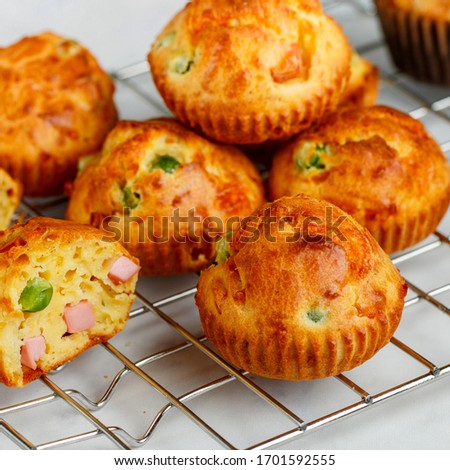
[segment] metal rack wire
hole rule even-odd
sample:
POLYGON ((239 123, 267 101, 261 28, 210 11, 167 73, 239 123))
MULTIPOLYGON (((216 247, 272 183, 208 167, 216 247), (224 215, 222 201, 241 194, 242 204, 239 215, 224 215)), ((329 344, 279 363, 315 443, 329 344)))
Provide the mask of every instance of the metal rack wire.
MULTIPOLYGON (((450 291, 449 278, 436 286, 443 275, 434 272, 433 262, 425 278, 416 268, 433 257, 439 258, 443 266, 450 261, 450 237, 444 233, 445 223, 434 235, 416 247, 392 258, 407 279, 410 290, 405 306, 404 324, 383 353, 391 360, 402 365, 391 375, 385 367, 386 376, 368 380, 365 372, 353 371, 328 379, 318 385, 309 383, 289 384, 264 380, 237 369, 219 356, 201 333, 193 300, 196 277, 190 277, 173 283, 167 295, 160 296, 165 281, 144 280, 138 284, 138 295, 126 330, 108 343, 94 347, 88 359, 81 358, 30 385, 32 391, 0 391, 6 397, 7 405, 0 408, 0 434, 7 438, 9 448, 40 449, 65 448, 85 448, 86 443, 94 447, 123 449, 164 447, 164 440, 181 420, 198 440, 206 440, 206 446, 229 449, 258 449, 273 448, 342 419, 446 377, 450 372, 450 349, 438 355, 435 347, 430 356, 422 351, 428 349, 410 332, 419 327, 416 309, 437 321, 449 333, 450 297, 445 297, 450 291), (239 425, 235 421, 249 402, 254 416, 261 412, 271 417, 272 428, 263 432, 246 429, 245 438, 239 439, 230 429, 239 425), (55 437, 42 440, 39 432, 30 433, 25 423, 38 419, 42 427, 54 425, 52 419, 42 422, 42 417, 51 414, 68 417, 58 428, 55 437), (318 405, 307 393, 308 389, 320 390, 322 386, 336 391, 337 401, 318 405), (194 378, 185 374, 185 361, 199 365, 194 378), (231 415, 229 427, 218 420, 210 410, 216 410, 221 420, 226 422, 222 408, 231 415), (143 335, 148 338, 133 349, 130 344, 143 335), (243 403, 229 404, 229 396, 239 396, 243 403), (86 362, 99 364, 99 370, 86 368, 86 362), (125 400, 127 404, 125 416, 120 413, 125 400), (109 424, 114 418, 123 425, 109 424), (132 424, 134 415, 139 425, 132 424), (178 291, 172 287, 182 285, 178 291)), ((443 151, 450 152, 450 99, 445 90, 419 87, 389 65, 382 72, 382 86, 388 99, 395 93, 403 110, 426 123, 438 119, 438 132, 443 151)), ((157 114, 168 113, 157 95, 142 90, 140 79, 148 79, 147 65, 143 63, 115 71, 112 75, 118 84, 151 105, 157 114)), ((38 215, 62 216, 66 199, 60 198, 49 202, 23 201, 19 213, 26 217, 38 215)), ((331 0, 324 3, 329 12, 338 16, 346 7, 351 14, 368 19, 374 15, 372 4, 364 0, 340 1, 331 0)), ((375 60, 386 52, 382 39, 379 35, 376 40, 356 46, 360 53, 375 60)), ((377 356, 367 364, 378 361, 377 356)))

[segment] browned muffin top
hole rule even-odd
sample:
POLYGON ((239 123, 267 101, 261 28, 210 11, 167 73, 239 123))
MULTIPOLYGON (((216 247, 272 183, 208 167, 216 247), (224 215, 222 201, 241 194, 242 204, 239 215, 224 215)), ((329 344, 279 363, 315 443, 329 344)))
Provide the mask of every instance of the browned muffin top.
POLYGON ((383 106, 376 106, 363 109, 346 110, 336 114, 316 128, 302 134, 275 157, 270 178, 271 197, 276 198, 284 195, 302 192, 328 200, 360 219, 375 217, 386 220, 391 216, 417 213, 421 208, 426 207, 434 197, 448 199, 450 187, 450 170, 449 165, 438 144, 428 133, 422 123, 397 110, 383 106))
POLYGON ((79 176, 75 183, 68 209, 69 217, 90 224, 93 214, 107 214, 122 213, 125 208, 130 210, 132 215, 145 217, 149 215, 163 216, 179 208, 184 212, 194 208, 202 215, 215 214, 224 216, 250 212, 263 201, 263 194, 261 177, 251 162, 237 149, 212 143, 197 135, 173 119, 155 119, 143 122, 121 121, 108 136, 99 159, 94 159, 79 176))
POLYGON ((348 42, 339 26, 323 12, 319 1, 253 0, 248 2, 195 0, 173 18, 157 38, 149 55, 152 73, 156 84, 167 104, 181 120, 199 128, 210 137, 225 142, 237 144, 256 143, 271 139, 284 138, 307 126, 330 109, 335 109, 348 78, 351 52, 348 42), (294 112, 297 120, 294 128, 291 116, 294 112))
POLYGON ((155 119, 144 122, 121 121, 106 139, 101 155, 91 161, 76 179, 70 191, 71 195, 66 214, 68 219, 96 226, 108 225, 113 219, 120 224, 120 239, 134 255, 141 259, 143 272, 147 274, 178 274, 202 269, 213 255, 216 237, 229 230, 229 226, 250 213, 264 201, 264 191, 262 179, 256 168, 244 154, 235 148, 212 143, 192 132, 173 119, 155 119))

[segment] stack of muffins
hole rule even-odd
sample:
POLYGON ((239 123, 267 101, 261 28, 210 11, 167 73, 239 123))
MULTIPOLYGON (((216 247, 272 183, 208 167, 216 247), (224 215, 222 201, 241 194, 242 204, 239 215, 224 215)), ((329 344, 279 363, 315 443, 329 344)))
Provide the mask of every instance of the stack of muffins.
POLYGON ((450 0, 375 0, 381 24, 393 61, 400 70, 419 80, 438 85, 450 86, 450 0))
POLYGON ((363 363, 390 340, 400 319, 407 287, 387 255, 415 244, 432 233, 448 208, 450 193, 450 169, 445 157, 421 123, 398 111, 375 105, 379 75, 375 67, 352 50, 340 28, 324 13, 319 2, 315 0, 228 1, 195 0, 170 21, 155 42, 148 57, 154 81, 168 107, 186 125, 212 140, 251 149, 252 158, 271 156, 267 203, 244 219, 239 228, 220 241, 215 260, 200 276, 196 300, 205 334, 221 355, 240 368, 266 377, 299 380, 332 376, 363 363))
MULTIPOLYGON (((410 247, 432 233, 448 208, 450 197, 450 168, 444 155, 421 123, 396 110, 375 105, 378 88, 378 68, 354 52, 339 25, 323 12, 319 0, 193 0, 169 22, 154 42, 148 57, 154 82, 175 118, 116 122, 112 83, 82 46, 47 33, 0 51, 0 64, 21 63, 25 54, 36 57, 36 63, 0 75, 0 92, 22 94, 20 86, 36 79, 33 71, 39 61, 51 59, 60 89, 48 88, 44 79, 37 94, 0 115, 0 133, 7 128, 0 146, 1 164, 16 178, 27 196, 55 194, 64 186, 70 198, 65 217, 74 223, 89 225, 126 251, 118 257, 106 257, 99 272, 117 285, 135 280, 138 270, 145 275, 169 275, 200 272, 196 301, 205 334, 220 354, 236 366, 261 376, 293 380, 309 380, 338 374, 368 360, 391 339, 400 320, 407 286, 387 254, 410 247), (266 188, 253 160, 270 157, 270 172, 266 188), (19 140, 25 144, 23 153, 17 150, 19 140)), ((48 360, 42 350, 36 360, 22 362, 24 369, 34 364, 44 374, 48 360)), ((21 331, 12 354, 23 357, 26 339, 21 331)), ((14 241, 11 249, 23 251, 23 243, 14 241)))

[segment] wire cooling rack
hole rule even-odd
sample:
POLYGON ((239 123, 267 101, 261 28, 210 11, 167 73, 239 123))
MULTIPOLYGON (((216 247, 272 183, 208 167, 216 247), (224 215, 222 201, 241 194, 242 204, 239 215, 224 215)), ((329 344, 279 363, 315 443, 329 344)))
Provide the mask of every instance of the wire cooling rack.
MULTIPOLYGON (((356 369, 336 377, 317 381, 293 383, 259 378, 237 369, 222 359, 203 336, 193 298, 197 279, 195 275, 172 278, 141 278, 138 283, 138 295, 126 328, 108 343, 94 347, 70 363, 22 389, 9 389, 0 385, 0 449, 45 449, 60 448, 83 449, 257 449, 276 448, 292 441, 301 448, 301 437, 399 396, 437 382, 450 375, 450 244, 450 218, 448 214, 436 233, 420 244, 391 258, 408 281, 409 291, 401 324, 391 342, 372 359, 356 369)), ((340 1, 324 1, 325 8, 342 24, 354 47, 380 67, 382 77, 379 101, 407 112, 424 123, 448 156, 450 152, 450 98, 448 89, 419 84, 398 72, 391 63, 380 32, 372 3, 366 0, 340 1)), ((122 117, 138 119, 169 114, 151 81, 147 64, 143 62, 115 71, 112 75, 117 85, 117 101, 122 117)), ((23 200, 16 217, 46 216, 63 217, 66 199, 60 198, 49 201, 23 200)), ((381 405, 376 413, 384 412, 381 405)))

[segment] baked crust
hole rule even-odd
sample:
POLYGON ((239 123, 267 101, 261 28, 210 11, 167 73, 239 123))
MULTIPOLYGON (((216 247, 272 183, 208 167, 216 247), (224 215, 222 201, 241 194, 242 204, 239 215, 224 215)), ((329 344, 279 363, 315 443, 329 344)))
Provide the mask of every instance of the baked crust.
POLYGON ((114 259, 125 256, 138 264, 138 260, 134 258, 117 242, 112 242, 105 232, 95 228, 66 221, 39 217, 31 219, 24 224, 18 224, 0 233, 0 382, 13 387, 21 387, 62 364, 72 360, 82 352, 98 343, 106 341, 124 328, 133 301, 137 274, 123 284, 116 284, 109 279, 108 273, 114 259), (47 307, 37 313, 23 313, 19 300, 28 280, 38 277, 45 279, 53 286, 53 295, 47 307), (63 318, 64 306, 78 303, 83 300, 89 300, 93 305, 96 323, 92 328, 77 333, 67 334, 67 326, 63 318), (46 339, 46 351, 38 361, 36 370, 21 365, 21 349, 24 339, 41 335, 46 339))
POLYGON ((387 7, 400 9, 420 15, 441 20, 450 21, 450 0, 383 0, 383 2, 387 7))
POLYGON ((204 270, 200 276, 196 300, 204 333, 221 355, 239 368, 264 377, 292 380, 307 380, 333 376, 357 366, 370 358, 390 340, 400 320, 406 292, 406 284, 395 267, 367 230, 338 208, 326 202, 301 195, 294 197, 280 199, 257 210, 249 222, 234 234, 228 247, 230 256, 227 261, 204 270))
POLYGON ((154 81, 167 105, 180 120, 215 140, 232 144, 255 144, 271 140, 285 139, 308 127, 336 108, 339 103, 350 73, 351 48, 341 29, 334 20, 324 14, 318 1, 269 0, 254 0, 243 2, 235 0, 194 0, 172 19, 157 38, 148 56, 154 81))
POLYGON ((341 111, 316 128, 300 135, 275 156, 269 178, 269 192, 272 200, 282 196, 303 193, 326 200, 340 207, 369 229, 386 252, 390 253, 402 250, 419 242, 433 232, 447 211, 450 198, 450 173, 449 164, 439 146, 427 132, 422 123, 399 111, 383 106, 341 111), (299 159, 307 145, 317 145, 324 150, 319 155, 322 168, 299 168, 299 159))
POLYGON ((131 253, 141 259, 142 273, 153 275, 178 274, 203 269, 215 254, 215 240, 205 229, 205 219, 213 217, 223 226, 217 226, 216 238, 227 230, 227 223, 246 216, 264 202, 264 191, 261 177, 256 168, 244 154, 235 148, 212 143, 192 132, 173 119, 154 119, 143 122, 121 121, 109 135, 105 142, 101 156, 85 168, 74 182, 66 214, 68 219, 105 228, 115 233, 131 253), (161 155, 175 158, 179 166, 170 173, 151 167, 161 155), (135 207, 128 207, 124 201, 124 187, 128 189, 137 198, 135 207), (190 217, 190 211, 197 219, 183 222, 183 218, 190 217))
POLYGON ((349 80, 341 101, 341 107, 348 107, 353 106, 357 107, 366 106, 371 106, 375 105, 378 97, 379 79, 379 69, 371 62, 365 58, 354 52, 352 56, 351 68, 351 72, 349 80))
POLYGON ((8 47, 0 48, 0 99, 2 103, 0 110, 0 166, 7 170, 13 178, 22 182, 25 196, 45 196, 61 194, 65 183, 75 177, 78 158, 97 150, 101 145, 107 133, 117 121, 117 113, 113 100, 114 84, 107 74, 103 71, 89 51, 77 43, 52 33, 44 33, 37 36, 27 37, 8 47))
POLYGON ((22 185, 11 178, 7 172, 0 168, 0 230, 3 230, 7 228, 11 222, 15 211, 19 205, 22 193, 22 185))

